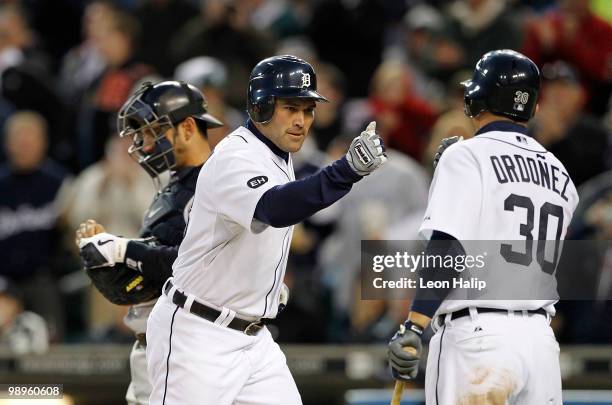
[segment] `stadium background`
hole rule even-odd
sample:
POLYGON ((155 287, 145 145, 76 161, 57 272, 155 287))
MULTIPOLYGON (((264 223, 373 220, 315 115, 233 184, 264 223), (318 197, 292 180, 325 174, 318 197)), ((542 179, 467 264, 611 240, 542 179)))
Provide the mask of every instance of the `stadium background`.
MULTIPOLYGON (((133 338, 122 323, 125 308, 110 305, 92 288, 80 267, 73 240, 75 227, 86 218, 95 218, 114 234, 134 237, 155 190, 149 178, 126 154, 127 144, 115 135, 115 114, 134 86, 145 80, 177 77, 201 87, 208 98, 210 112, 228 124, 226 128, 210 132, 213 143, 245 121, 246 85, 249 71, 260 59, 275 54, 295 54, 315 64, 321 93, 333 101, 319 106, 309 141, 295 158, 296 175, 305 176, 340 154, 367 121, 375 118, 390 150, 390 162, 340 203, 296 228, 286 283, 292 288, 292 301, 273 329, 285 352, 306 404, 385 403, 385 391, 345 392, 353 388, 386 388, 392 384, 384 359, 385 343, 405 317, 409 302, 396 300, 361 301, 358 285, 360 239, 414 239, 425 207, 433 156, 440 138, 453 135, 471 136, 472 130, 462 111, 462 92, 457 84, 468 76, 477 59, 489 49, 510 48, 524 52, 540 66, 544 78, 539 111, 530 127, 531 134, 559 157, 580 189, 581 203, 567 238, 609 240, 612 236, 612 180, 611 161, 612 5, 609 0, 436 0, 127 0, 105 1, 63 0, 0 0, 0 122, 3 146, 0 159, 0 383, 64 383, 67 404, 120 404, 129 380, 128 351, 133 338)), ((586 390, 612 390, 612 248, 607 254, 575 267, 594 300, 562 302, 553 324, 562 348, 564 388, 586 390)), ((566 396, 600 398, 598 403, 612 404, 610 393, 586 391, 566 396)))

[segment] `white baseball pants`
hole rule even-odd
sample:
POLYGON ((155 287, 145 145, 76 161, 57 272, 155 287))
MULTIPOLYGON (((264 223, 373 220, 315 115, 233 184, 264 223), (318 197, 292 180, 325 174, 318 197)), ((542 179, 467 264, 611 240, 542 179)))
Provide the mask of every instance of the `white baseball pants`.
POLYGON ((448 315, 430 341, 426 375, 426 404, 431 405, 562 405, 561 382, 559 359, 559 346, 546 316, 539 314, 526 315, 522 313, 509 314, 501 313, 490 313, 478 314, 472 309, 471 314, 451 321, 448 315))
POLYGON ((265 327, 256 336, 249 336, 241 332, 214 323, 192 314, 172 303, 166 295, 161 295, 148 319, 147 328, 147 357, 149 380, 153 387, 150 399, 150 405, 199 405, 204 404, 227 405, 293 405, 302 403, 295 383, 286 364, 286 358, 265 327))
POLYGON ((149 382, 147 372, 146 351, 145 347, 139 344, 139 342, 135 342, 135 343, 130 354, 130 363, 131 381, 126 394, 126 400, 128 405, 148 405, 151 391, 151 386, 149 382))

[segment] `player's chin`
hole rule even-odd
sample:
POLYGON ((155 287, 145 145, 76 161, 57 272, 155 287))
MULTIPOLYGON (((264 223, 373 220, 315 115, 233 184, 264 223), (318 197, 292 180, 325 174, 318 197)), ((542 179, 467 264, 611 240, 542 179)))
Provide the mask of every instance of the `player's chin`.
POLYGON ((305 138, 305 136, 300 136, 290 135, 290 137, 285 144, 285 151, 288 152, 292 153, 296 152, 300 150, 304 142, 305 138))

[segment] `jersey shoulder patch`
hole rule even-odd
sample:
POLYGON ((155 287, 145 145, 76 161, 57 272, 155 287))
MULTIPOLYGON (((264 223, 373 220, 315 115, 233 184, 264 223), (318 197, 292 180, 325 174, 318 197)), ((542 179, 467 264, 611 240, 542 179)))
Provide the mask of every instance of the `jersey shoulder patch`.
POLYGON ((259 175, 261 176, 256 176, 252 178, 247 181, 247 186, 253 189, 255 189, 268 182, 268 177, 263 175, 259 175))

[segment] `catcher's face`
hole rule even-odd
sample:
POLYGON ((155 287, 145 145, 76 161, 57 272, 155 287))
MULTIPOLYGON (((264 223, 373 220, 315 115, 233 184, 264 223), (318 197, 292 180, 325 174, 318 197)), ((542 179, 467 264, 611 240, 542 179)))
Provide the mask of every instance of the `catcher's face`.
POLYGON ((154 152, 157 145, 161 137, 165 138, 172 148, 172 151, 177 168, 183 167, 189 164, 189 160, 193 157, 193 143, 201 137, 197 132, 197 126, 193 118, 188 118, 173 127, 167 127, 163 128, 163 136, 159 131, 161 130, 153 128, 149 131, 143 131, 143 152, 149 154, 154 152))
POLYGON ((316 107, 315 101, 311 99, 291 98, 285 99, 277 99, 273 116, 270 122, 258 126, 264 135, 283 151, 288 152, 296 152, 300 150, 314 120, 314 111, 316 107))
POLYGON ((131 157, 135 159, 148 174, 155 178, 167 170, 172 170, 176 164, 174 157, 173 146, 173 140, 170 135, 175 131, 175 128, 170 122, 167 116, 157 119, 145 125, 138 126, 138 122, 134 122, 129 126, 123 127, 119 135, 132 140, 132 143, 128 150, 131 157))
POLYGON ((142 151, 146 154, 150 154, 154 152, 157 140, 163 136, 170 142, 173 143, 173 139, 172 134, 174 128, 168 127, 161 128, 152 126, 146 128, 141 131, 142 139, 142 151))

